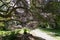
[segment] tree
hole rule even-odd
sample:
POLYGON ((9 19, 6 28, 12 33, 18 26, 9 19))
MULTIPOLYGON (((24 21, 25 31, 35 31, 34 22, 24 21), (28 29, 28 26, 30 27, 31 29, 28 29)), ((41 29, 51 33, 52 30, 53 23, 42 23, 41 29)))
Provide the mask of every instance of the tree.
MULTIPOLYGON (((56 25, 55 28, 58 28, 57 26, 58 26, 58 23, 59 23, 58 20, 60 20, 60 17, 59 16, 60 14, 59 13, 60 13, 60 2, 48 2, 45 6, 44 10, 45 10, 45 12, 47 12, 53 15, 51 15, 52 16, 52 20, 51 21, 52 22, 52 20, 54 20, 53 25, 55 24, 56 25)), ((52 24, 52 23, 51 24, 52 24)))
POLYGON ((17 20, 17 18, 21 17, 15 14, 21 13, 20 10, 24 9, 24 13, 28 13, 29 9, 28 8, 28 2, 25 0, 0 0, 0 4, 1 2, 0 7, 0 17, 3 19, 1 20, 0 21, 1 22, 7 23, 8 26, 8 23, 7 22, 11 20, 14 21, 15 20, 21 22, 18 18, 17 20))
MULTIPOLYGON (((7 23, 7 26, 9 23, 8 23, 10 21, 11 22, 11 20, 15 22, 15 21, 19 21, 20 23, 23 24, 23 25, 26 24, 25 20, 24 20, 26 16, 29 16, 27 14, 29 14, 35 18, 36 21, 40 20, 40 18, 43 18, 40 16, 40 12, 39 12, 40 10, 38 9, 38 7, 37 8, 35 4, 39 2, 36 2, 36 0, 31 0, 31 4, 29 8, 29 5, 28 2, 26 0, 7 0, 7 1, 3 1, 1 0, 1 2, 2 4, 1 4, 1 9, 0 10, 1 13, 0 13, 0 17, 2 17, 3 18, 3 20, 0 20, 0 22, 4 22, 4 23, 7 23), (21 11, 21 10, 24 10, 24 11, 21 11), (21 19, 21 17, 24 19, 21 19), (22 16, 21 14, 23 14, 22 16), (38 18, 36 19, 36 18, 38 18), (21 21, 21 20, 23 20, 21 21), (36 2, 36 3, 35 2, 36 2), (3 8, 2 8, 3 7, 3 8), (20 19, 21 19, 21 20, 20 19)), ((28 20, 27 22, 29 22, 28 20)))

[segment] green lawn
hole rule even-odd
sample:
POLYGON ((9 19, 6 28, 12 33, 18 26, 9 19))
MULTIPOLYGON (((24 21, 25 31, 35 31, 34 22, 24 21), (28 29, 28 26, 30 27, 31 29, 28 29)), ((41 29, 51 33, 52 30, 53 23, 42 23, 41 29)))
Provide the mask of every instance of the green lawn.
POLYGON ((57 39, 58 40, 60 40, 60 29, 51 29, 41 28, 39 29, 45 32, 49 35, 57 39))

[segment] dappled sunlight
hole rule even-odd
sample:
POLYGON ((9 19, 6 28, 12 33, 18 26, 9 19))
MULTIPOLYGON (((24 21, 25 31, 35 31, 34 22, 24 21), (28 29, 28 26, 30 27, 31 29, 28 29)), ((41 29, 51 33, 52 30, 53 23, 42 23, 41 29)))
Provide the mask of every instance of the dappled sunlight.
POLYGON ((42 30, 36 29, 34 31, 33 29, 30 33, 35 36, 45 38, 43 39, 50 40, 55 40, 55 38, 51 36, 46 33, 41 31, 42 30))

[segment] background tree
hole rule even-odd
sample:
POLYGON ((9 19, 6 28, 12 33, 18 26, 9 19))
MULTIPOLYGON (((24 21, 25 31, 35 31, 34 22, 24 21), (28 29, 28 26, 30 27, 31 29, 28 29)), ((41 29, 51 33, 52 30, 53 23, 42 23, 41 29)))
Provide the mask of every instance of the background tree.
MULTIPOLYGON (((60 14, 60 2, 55 2, 51 1, 53 2, 49 2, 45 5, 45 9, 44 7, 45 12, 47 12, 53 15, 50 16, 52 16, 52 20, 49 22, 53 22, 51 21, 54 20, 53 25, 55 24, 56 26, 55 25, 56 29, 60 22, 59 20, 60 20, 59 14, 60 16, 59 12, 60 14)), ((51 23, 51 24, 52 24, 53 23, 51 23)))

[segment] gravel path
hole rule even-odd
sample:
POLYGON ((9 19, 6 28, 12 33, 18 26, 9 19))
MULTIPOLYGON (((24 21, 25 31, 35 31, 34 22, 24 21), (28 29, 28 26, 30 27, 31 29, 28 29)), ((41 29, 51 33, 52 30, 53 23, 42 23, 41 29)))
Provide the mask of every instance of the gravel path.
POLYGON ((57 40, 55 38, 51 36, 46 33, 41 31, 42 30, 36 29, 34 31, 33 29, 30 33, 34 36, 40 37, 45 39, 48 40, 57 40))

